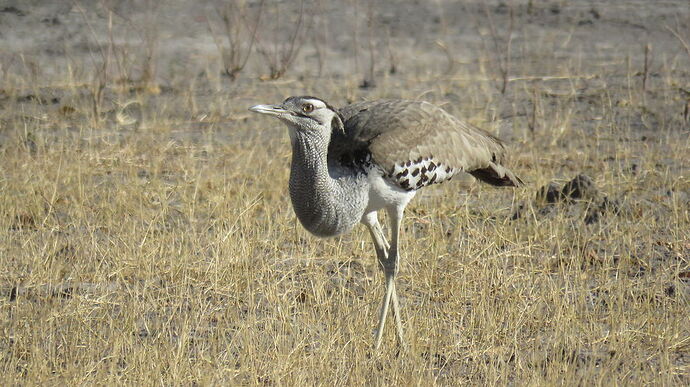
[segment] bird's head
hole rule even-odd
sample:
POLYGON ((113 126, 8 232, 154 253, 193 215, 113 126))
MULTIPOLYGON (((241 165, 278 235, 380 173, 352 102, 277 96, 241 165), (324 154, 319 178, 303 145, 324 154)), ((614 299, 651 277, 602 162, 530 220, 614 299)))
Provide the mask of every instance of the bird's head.
POLYGON ((270 115, 276 117, 285 123, 289 128, 299 132, 305 133, 319 131, 326 135, 330 136, 332 130, 343 130, 343 125, 342 118, 338 112, 324 101, 316 97, 304 96, 288 97, 281 105, 255 105, 248 110, 258 113, 270 115))

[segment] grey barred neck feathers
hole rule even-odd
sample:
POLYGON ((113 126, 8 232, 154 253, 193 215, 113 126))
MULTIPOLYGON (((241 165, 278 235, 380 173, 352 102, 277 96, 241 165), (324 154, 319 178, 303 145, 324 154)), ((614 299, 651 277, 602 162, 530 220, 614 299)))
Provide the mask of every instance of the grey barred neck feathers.
POLYGON ((289 190, 294 210, 301 224, 314 235, 325 237, 338 235, 348 231, 360 222, 366 203, 366 195, 368 188, 362 178, 351 169, 330 163, 328 159, 328 147, 335 121, 339 128, 343 128, 342 121, 337 112, 322 100, 311 97, 292 97, 287 99, 277 108, 280 112, 278 116, 289 128, 293 151, 289 184, 289 190))

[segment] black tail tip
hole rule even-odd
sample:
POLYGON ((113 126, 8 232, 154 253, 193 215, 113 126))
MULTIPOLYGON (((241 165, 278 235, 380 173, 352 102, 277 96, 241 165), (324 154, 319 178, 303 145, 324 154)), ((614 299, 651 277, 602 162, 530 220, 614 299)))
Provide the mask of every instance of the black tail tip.
POLYGON ((479 180, 493 186, 514 187, 518 187, 524 185, 524 182, 518 177, 508 171, 504 175, 499 175, 494 168, 477 169, 469 173, 479 180))

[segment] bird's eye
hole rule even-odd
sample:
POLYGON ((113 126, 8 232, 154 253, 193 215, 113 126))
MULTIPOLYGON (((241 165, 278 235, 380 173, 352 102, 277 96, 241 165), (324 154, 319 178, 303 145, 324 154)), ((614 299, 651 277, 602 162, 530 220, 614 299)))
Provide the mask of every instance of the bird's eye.
POLYGON ((307 113, 311 113, 314 109, 314 105, 310 103, 306 103, 302 105, 302 108, 303 112, 307 113))

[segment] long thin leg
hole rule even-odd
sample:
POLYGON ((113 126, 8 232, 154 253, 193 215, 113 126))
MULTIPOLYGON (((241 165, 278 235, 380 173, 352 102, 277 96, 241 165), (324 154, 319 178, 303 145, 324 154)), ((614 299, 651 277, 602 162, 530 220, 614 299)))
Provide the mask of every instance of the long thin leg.
POLYGON ((395 277, 398 271, 398 266, 399 258, 397 246, 399 235, 400 224, 402 219, 402 209, 398 210, 388 211, 391 219, 391 230, 394 246, 390 246, 386 240, 385 235, 379 223, 375 212, 369 213, 363 218, 363 222, 368 228, 373 239, 378 259, 385 276, 385 285, 386 289, 384 295, 379 315, 379 322, 375 337, 375 349, 379 348, 382 340, 382 336, 388 312, 389 306, 392 302, 397 335, 401 345, 405 348, 406 344, 404 339, 401 319, 402 319, 395 283, 395 277))
POLYGON ((401 345, 406 346, 403 333, 400 308, 395 283, 395 278, 397 274, 399 258, 398 249, 399 231, 404 207, 389 210, 389 216, 391 219, 391 224, 392 244, 389 246, 385 239, 384 234, 376 217, 376 212, 365 215, 363 222, 367 225, 373 239, 377 253, 377 257, 385 276, 385 291, 379 315, 379 322, 375 337, 375 349, 379 348, 382 340, 382 336, 390 304, 393 303, 393 312, 395 320, 397 336, 401 345))
POLYGON ((399 302, 395 285, 395 278, 399 269, 399 239, 400 231, 404 210, 404 206, 397 207, 388 209, 391 229, 391 245, 388 254, 387 264, 384 268, 386 275, 387 288, 389 283, 391 288, 391 297, 395 319, 397 335, 401 346, 406 347, 406 343, 404 339, 399 302))
POLYGON ((395 291, 394 282, 394 278, 386 273, 386 289, 380 311, 379 321, 379 325, 375 337, 375 349, 378 350, 381 344, 383 331, 388 312, 388 308, 392 298, 395 291))
POLYGON ((393 310, 395 318, 397 335, 400 342, 403 348, 406 348, 406 343, 404 339, 402 324, 402 316, 400 310, 399 301, 397 295, 397 290, 393 282, 393 296, 392 298, 393 310))
POLYGON ((385 237, 385 235, 378 221, 376 212, 371 212, 364 216, 363 222, 369 230, 372 238, 374 242, 375 248, 377 255, 377 259, 382 263, 387 259, 388 255, 388 250, 390 247, 385 237))
MULTIPOLYGON (((378 221, 376 212, 371 212, 363 217, 363 222, 368 228, 372 237, 380 266, 385 275, 385 267, 388 266, 388 251, 390 247, 386 240, 385 235, 378 221)), ((389 286, 388 276, 386 276, 386 288, 379 315, 379 323, 376 331, 375 340, 377 350, 380 344, 385 323, 387 318, 388 306, 390 304, 392 295, 394 291, 394 286, 389 286)), ((396 296, 393 310, 396 315, 399 315, 399 309, 397 306, 397 298, 396 296)))

